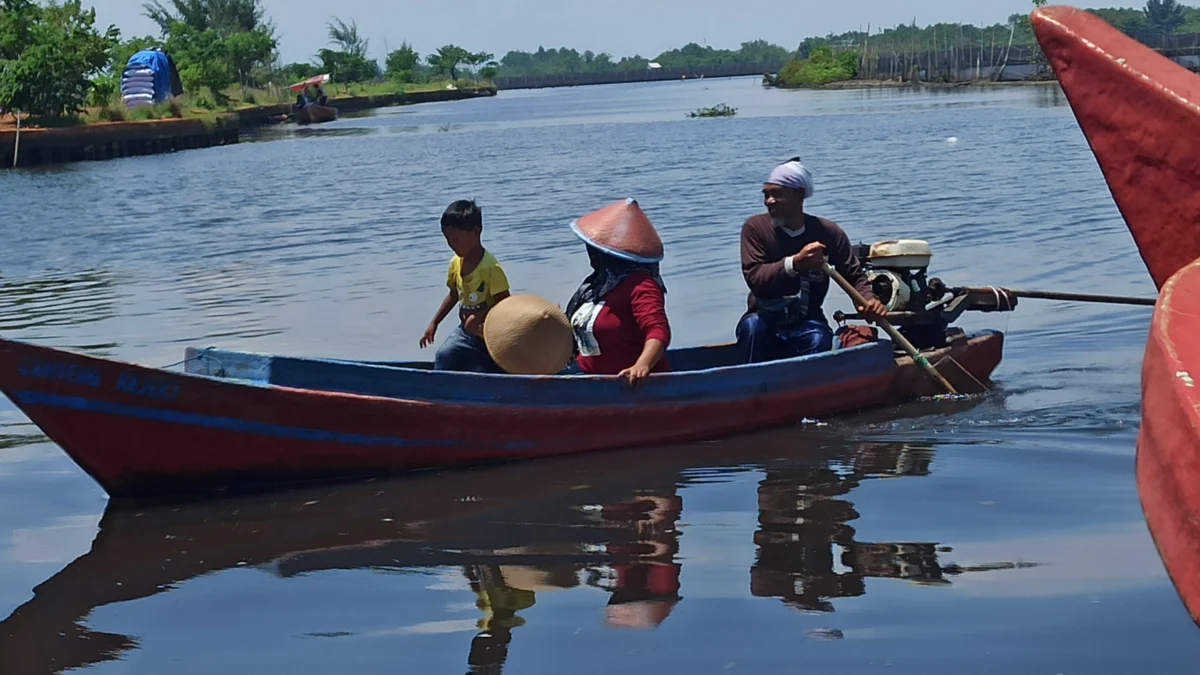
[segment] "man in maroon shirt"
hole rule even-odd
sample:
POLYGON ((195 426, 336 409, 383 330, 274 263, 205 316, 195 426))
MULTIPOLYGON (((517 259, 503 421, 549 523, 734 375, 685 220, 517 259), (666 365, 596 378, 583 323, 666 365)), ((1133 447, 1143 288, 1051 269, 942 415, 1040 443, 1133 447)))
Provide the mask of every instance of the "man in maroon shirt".
POLYGON ((833 346, 833 333, 822 308, 832 280, 820 269, 826 258, 833 267, 858 289, 868 304, 856 310, 870 321, 886 315, 886 307, 875 298, 864 270, 854 253, 846 233, 834 221, 806 214, 802 204, 814 193, 811 172, 796 157, 777 167, 764 184, 763 193, 767 213, 752 216, 743 225, 741 235, 741 263, 744 277, 749 288, 748 310, 739 321, 736 332, 744 363, 754 363, 830 351, 833 346))

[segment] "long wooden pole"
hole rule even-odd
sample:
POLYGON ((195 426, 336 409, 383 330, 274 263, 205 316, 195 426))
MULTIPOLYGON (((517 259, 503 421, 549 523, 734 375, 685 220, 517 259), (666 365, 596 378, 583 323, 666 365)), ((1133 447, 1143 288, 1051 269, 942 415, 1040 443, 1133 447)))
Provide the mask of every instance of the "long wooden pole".
MULTIPOLYGON (((914 346, 885 319, 880 318, 877 322, 886 331, 893 341, 900 345, 904 350, 933 380, 941 385, 947 393, 954 394, 959 393, 914 346)), ((834 268, 827 262, 822 262, 822 270, 841 287, 858 307, 864 307, 867 303, 864 297, 834 268)))
POLYGON ((967 288, 969 292, 984 293, 997 292, 1023 298, 1071 301, 1092 303, 1115 304, 1145 306, 1153 306, 1157 303, 1155 298, 1143 298, 1123 296, 1099 295, 1061 292, 1013 289, 998 287, 983 287, 981 288, 967 288))

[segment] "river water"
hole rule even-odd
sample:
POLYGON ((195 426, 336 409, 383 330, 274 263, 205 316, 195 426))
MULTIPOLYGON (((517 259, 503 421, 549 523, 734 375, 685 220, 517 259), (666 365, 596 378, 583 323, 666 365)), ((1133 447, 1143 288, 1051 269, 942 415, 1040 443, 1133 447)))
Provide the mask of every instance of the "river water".
MULTIPOLYGON (((683 447, 645 449, 148 510, 107 512, 105 493, 0 397, 0 619, 0 673, 391 673, 724 672, 1061 673, 1191 672, 1200 653, 1200 638, 1162 569, 1140 512, 1133 472, 1141 357, 1151 310, 1026 300, 1015 313, 966 317, 964 328, 997 327, 1008 335, 996 393, 972 406, 913 405, 683 447)), ((382 110, 308 130, 273 129, 237 146, 0 174, 0 333, 164 367, 179 361, 187 344, 367 360, 429 357, 416 343, 442 298, 448 257, 436 218, 453 198, 476 197, 485 212, 485 243, 505 265, 514 287, 565 302, 587 270, 583 248, 565 225, 570 219, 625 196, 636 196, 665 239, 667 299, 677 346, 730 340, 746 296, 738 265, 738 228, 760 208, 760 181, 777 162, 802 154, 819 182, 808 210, 840 221, 855 241, 920 236, 935 247, 933 273, 948 282, 1151 296, 1155 291, 1060 91, 1045 86, 929 93, 898 91, 784 92, 746 78, 500 93, 496 98, 382 110), (739 109, 734 119, 686 119, 687 111, 724 102, 739 109)), ((829 311, 850 306, 831 292, 829 311)))

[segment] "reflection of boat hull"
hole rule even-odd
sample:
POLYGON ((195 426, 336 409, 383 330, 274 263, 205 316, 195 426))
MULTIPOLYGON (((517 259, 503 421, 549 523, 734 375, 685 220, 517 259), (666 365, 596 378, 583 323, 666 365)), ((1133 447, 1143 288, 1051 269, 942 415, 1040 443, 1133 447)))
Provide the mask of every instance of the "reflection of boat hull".
POLYGON ((321 123, 333 121, 337 119, 338 113, 337 109, 332 107, 315 104, 310 104, 294 112, 294 117, 296 122, 303 125, 321 123))
MULTIPOLYGON (((285 578, 333 570, 443 569, 460 566, 488 577, 488 566, 502 573, 509 586, 537 591, 577 586, 580 572, 601 574, 612 568, 674 562, 677 548, 659 554, 654 544, 671 542, 682 505, 676 486, 709 482, 716 467, 729 474, 760 470, 765 463, 784 462, 799 483, 812 484, 804 470, 854 481, 894 474, 908 452, 926 452, 903 444, 865 444, 847 449, 842 436, 819 431, 801 438, 784 430, 749 434, 732 441, 559 458, 540 462, 300 490, 280 495, 262 495, 141 509, 107 508, 90 550, 33 590, 33 598, 0 623, 0 668, 5 674, 61 672, 122 657, 122 653, 157 643, 155 635, 139 633, 138 639, 92 629, 88 620, 97 608, 173 592, 191 580, 249 567, 285 578), (822 468, 831 463, 839 468, 835 474, 822 468)), ((270 627, 277 618, 268 614, 262 624, 270 627)), ((378 579, 372 585, 387 588, 388 580, 378 579)), ((275 607, 279 619, 290 610, 275 607)), ((804 511, 793 499, 788 508, 804 511)))
MULTIPOLYGON (((325 480, 709 438, 867 408, 928 393, 929 382, 909 359, 894 359, 890 343, 877 343, 823 355, 762 364, 701 369, 655 376, 634 391, 615 378, 482 375, 311 360, 316 365, 345 368, 346 377, 328 387, 267 385, 163 370, 0 339, 0 389, 115 499, 254 488, 311 480, 325 480), (417 381, 450 400, 415 400, 386 388, 410 386, 417 381), (494 400, 479 397, 503 390, 494 400)), ((928 356, 934 363, 947 350, 978 379, 986 380, 1001 359, 1003 336, 990 331, 928 356)), ((732 346, 673 351, 673 364, 707 352, 726 353, 732 346)))
POLYGON ((1200 376, 1200 346, 1195 342, 1200 320, 1200 264, 1200 224, 1200 79, 1169 59, 1125 35, 1092 14, 1068 6, 1036 9, 1031 22, 1102 170, 1114 198, 1157 287, 1161 288, 1144 357, 1142 376, 1142 415, 1137 454, 1138 489, 1146 519, 1166 568, 1194 620, 1200 623, 1200 394, 1193 379, 1200 376))

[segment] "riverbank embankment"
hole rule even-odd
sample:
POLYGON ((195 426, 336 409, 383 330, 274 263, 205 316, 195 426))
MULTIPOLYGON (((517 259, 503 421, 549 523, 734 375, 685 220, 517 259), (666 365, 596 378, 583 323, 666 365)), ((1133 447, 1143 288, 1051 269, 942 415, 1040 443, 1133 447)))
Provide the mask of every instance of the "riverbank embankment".
MULTIPOLYGON (((31 127, 18 130, 10 126, 0 129, 0 167, 6 168, 113 159, 123 157, 164 153, 238 143, 244 130, 277 123, 292 111, 290 103, 241 109, 219 115, 214 119, 185 118, 116 122, 102 122, 68 127, 50 128, 31 127)), ((496 95, 496 88, 476 87, 379 95, 334 98, 329 102, 340 114, 402 105, 463 100, 496 95)))

